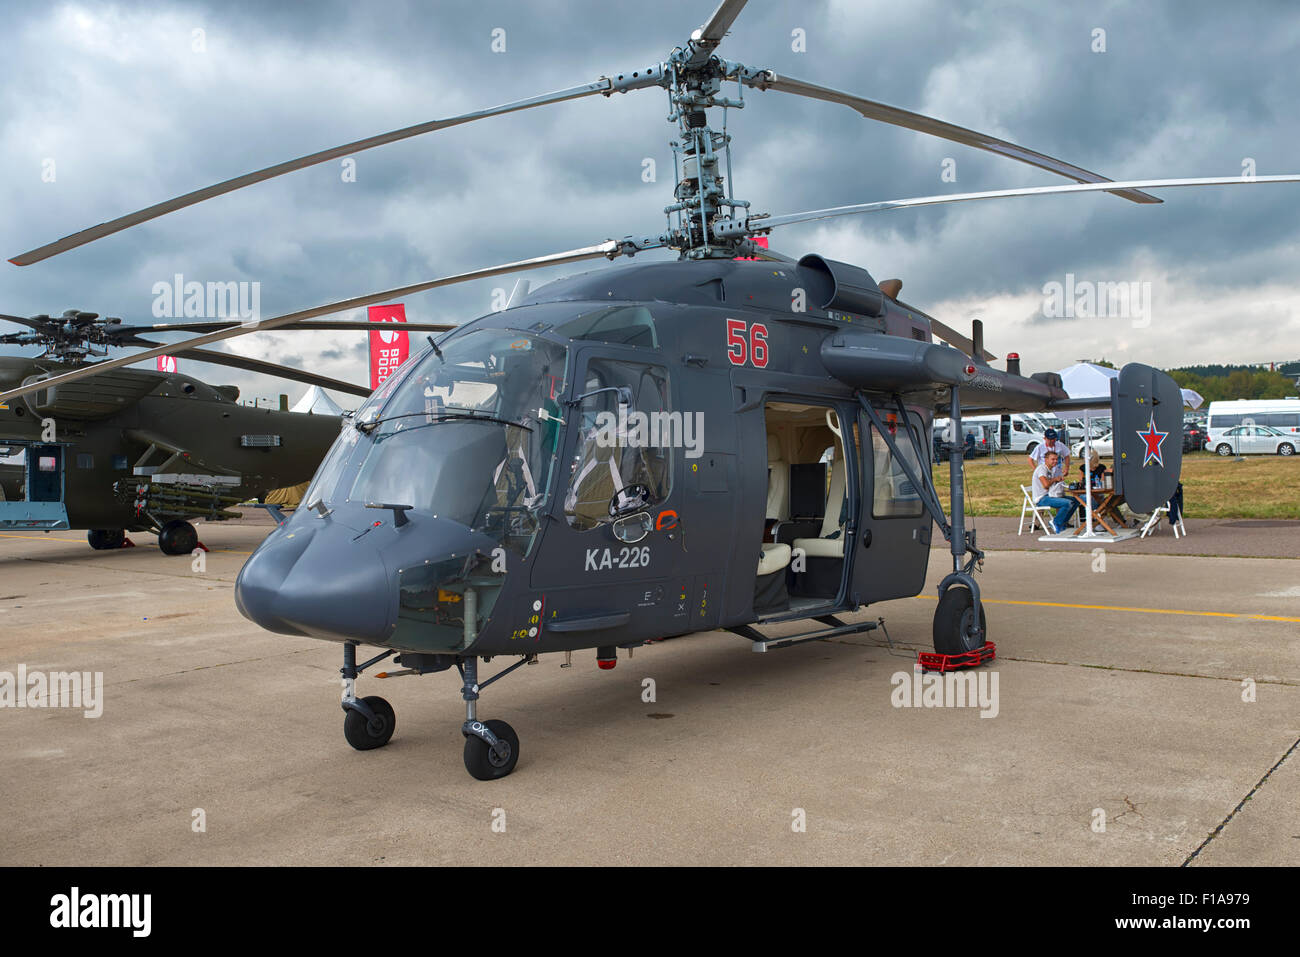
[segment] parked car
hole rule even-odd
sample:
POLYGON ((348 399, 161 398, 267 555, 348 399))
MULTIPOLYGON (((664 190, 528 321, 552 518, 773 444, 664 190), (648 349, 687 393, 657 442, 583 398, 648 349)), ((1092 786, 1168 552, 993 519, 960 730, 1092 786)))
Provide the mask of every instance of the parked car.
POLYGON ((1276 454, 1286 456, 1295 454, 1297 446, 1297 436, 1267 426, 1238 426, 1226 430, 1214 446, 1214 451, 1222 457, 1236 454, 1276 454))
POLYGON ((1202 426, 1193 422, 1186 422, 1183 429, 1183 452, 1198 451, 1204 448, 1208 440, 1208 434, 1202 426))
MULTIPOLYGON (((1113 433, 1108 431, 1101 438, 1092 440, 1091 446, 1100 456, 1107 457, 1113 455, 1113 433)), ((1086 444, 1082 441, 1075 444, 1071 452, 1072 457, 1077 460, 1081 459, 1086 444)))

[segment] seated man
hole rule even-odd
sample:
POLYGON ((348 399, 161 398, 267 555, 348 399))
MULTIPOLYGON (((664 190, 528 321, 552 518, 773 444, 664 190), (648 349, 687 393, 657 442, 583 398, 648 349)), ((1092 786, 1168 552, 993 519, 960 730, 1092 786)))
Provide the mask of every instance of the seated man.
POLYGON ((1056 509, 1054 521, 1054 533, 1061 534, 1079 505, 1074 499, 1064 497, 1062 476, 1058 470, 1058 452, 1048 452, 1034 471, 1032 482, 1033 494, 1037 496, 1035 504, 1056 509))

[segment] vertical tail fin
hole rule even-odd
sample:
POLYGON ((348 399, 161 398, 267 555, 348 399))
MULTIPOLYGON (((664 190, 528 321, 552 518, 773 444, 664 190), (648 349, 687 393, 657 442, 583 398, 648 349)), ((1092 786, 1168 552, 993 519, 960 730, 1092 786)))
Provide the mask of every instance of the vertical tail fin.
POLYGON ((1111 398, 1116 488, 1134 512, 1148 512, 1167 503, 1176 490, 1181 470, 1183 405, 1181 390, 1170 376, 1145 364, 1129 363, 1111 383, 1111 398))

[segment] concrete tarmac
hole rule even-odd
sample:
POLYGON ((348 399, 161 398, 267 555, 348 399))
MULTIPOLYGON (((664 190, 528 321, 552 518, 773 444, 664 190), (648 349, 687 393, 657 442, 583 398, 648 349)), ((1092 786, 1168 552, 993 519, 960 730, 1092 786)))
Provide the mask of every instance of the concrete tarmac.
MULTIPOLYGON (((610 673, 596 670, 593 651, 576 653, 571 670, 550 655, 485 690, 479 714, 509 720, 521 737, 521 760, 512 777, 487 783, 472 780, 462 766, 462 704, 455 672, 385 680, 362 676, 359 694, 383 694, 397 709, 397 734, 383 750, 356 753, 343 739, 338 645, 265 633, 239 615, 232 600, 234 576, 266 526, 227 524, 200 528, 210 551, 203 570, 160 553, 146 534, 135 549, 92 552, 81 533, 0 533, 0 670, 103 672, 103 716, 68 708, 0 707, 0 864, 1017 864, 1296 865, 1300 850, 1300 562, 1279 558, 1208 558, 1075 549, 991 552, 981 579, 997 661, 976 671, 998 679, 996 708, 895 707, 918 650, 929 650, 935 585, 950 558, 933 553, 929 594, 864 609, 857 618, 885 617, 893 649, 877 631, 755 655, 743 638, 716 631, 642 647, 610 673), (643 701, 645 678, 654 679, 654 702, 643 701)), ((485 677, 508 663, 499 658, 480 670, 485 677)))

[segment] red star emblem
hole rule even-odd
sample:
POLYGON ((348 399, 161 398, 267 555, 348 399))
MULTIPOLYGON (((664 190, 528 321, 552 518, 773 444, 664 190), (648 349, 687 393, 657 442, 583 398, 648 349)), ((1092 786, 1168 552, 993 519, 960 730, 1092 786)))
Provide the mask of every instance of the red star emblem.
POLYGON ((1159 467, 1163 468, 1161 445, 1169 433, 1156 431, 1153 416, 1146 432, 1139 431, 1136 433, 1145 443, 1143 467, 1154 461, 1159 467))

